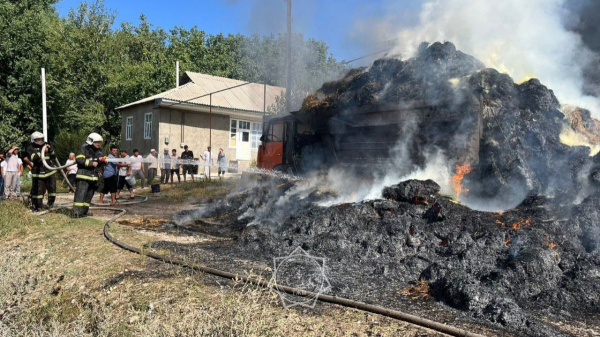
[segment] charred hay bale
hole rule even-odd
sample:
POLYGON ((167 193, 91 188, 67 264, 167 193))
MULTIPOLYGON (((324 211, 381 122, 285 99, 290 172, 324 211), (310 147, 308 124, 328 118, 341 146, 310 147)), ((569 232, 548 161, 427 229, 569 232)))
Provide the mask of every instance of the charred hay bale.
POLYGON ((563 274, 562 270, 558 266, 559 260, 552 250, 531 246, 523 250, 515 257, 507 263, 507 269, 503 276, 507 284, 519 285, 512 288, 512 291, 518 299, 525 300, 540 293, 545 290, 555 288, 559 283, 563 274))
POLYGON ((425 203, 431 199, 435 198, 440 192, 440 187, 437 183, 430 179, 425 181, 419 180, 409 180, 401 182, 398 184, 384 188, 383 193, 383 198, 415 204, 420 204, 425 203))

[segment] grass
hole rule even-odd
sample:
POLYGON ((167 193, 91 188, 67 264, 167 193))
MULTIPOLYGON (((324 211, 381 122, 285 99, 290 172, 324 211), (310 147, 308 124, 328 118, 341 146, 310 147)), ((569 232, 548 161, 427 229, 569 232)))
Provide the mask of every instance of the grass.
MULTIPOLYGON (((331 305, 319 304, 316 309, 284 309, 275 295, 270 291, 247 284, 227 281, 156 261, 124 251, 106 241, 102 234, 104 221, 92 218, 72 219, 64 214, 51 214, 41 217, 32 214, 19 202, 0 202, 0 233, 3 243, 0 247, 0 336, 269 336, 400 335, 408 336, 435 335, 431 331, 382 317, 331 305)), ((179 191, 190 197, 211 197, 228 190, 227 182, 202 182, 177 186, 166 192, 167 198, 154 199, 149 202, 172 202, 172 193, 179 191)), ((154 238, 127 226, 114 226, 114 235, 139 248, 152 242, 154 238)))

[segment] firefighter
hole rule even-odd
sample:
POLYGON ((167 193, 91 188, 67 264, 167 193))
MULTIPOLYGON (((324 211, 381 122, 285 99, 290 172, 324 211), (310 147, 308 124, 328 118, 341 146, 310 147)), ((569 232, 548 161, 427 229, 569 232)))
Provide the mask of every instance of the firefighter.
POLYGON ((100 148, 103 141, 102 137, 96 133, 91 133, 88 137, 85 144, 83 144, 76 154, 76 163, 78 168, 76 176, 76 190, 74 198, 73 216, 78 218, 81 217, 91 216, 92 214, 88 212, 94 193, 97 189, 100 169, 98 165, 106 163, 106 158, 100 148))
POLYGON ((45 167, 42 162, 42 155, 48 163, 55 160, 55 155, 49 144, 44 154, 41 153, 43 146, 47 144, 44 140, 44 135, 40 132, 35 131, 31 136, 31 143, 24 156, 23 160, 30 169, 32 174, 32 186, 30 195, 32 202, 32 210, 37 211, 43 207, 43 199, 46 192, 48 192, 48 207, 53 207, 56 197, 56 171, 50 170, 45 167))

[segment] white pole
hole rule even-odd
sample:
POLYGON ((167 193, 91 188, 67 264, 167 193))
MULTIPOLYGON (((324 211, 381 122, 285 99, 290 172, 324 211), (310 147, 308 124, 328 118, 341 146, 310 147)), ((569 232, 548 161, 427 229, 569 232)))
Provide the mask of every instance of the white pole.
POLYGON ((176 87, 179 87, 179 61, 176 61, 176 87))
POLYGON ((45 69, 41 67, 41 72, 42 92, 42 98, 43 118, 43 127, 44 141, 46 142, 48 141, 47 132, 47 120, 46 99, 46 92, 45 73, 45 69))

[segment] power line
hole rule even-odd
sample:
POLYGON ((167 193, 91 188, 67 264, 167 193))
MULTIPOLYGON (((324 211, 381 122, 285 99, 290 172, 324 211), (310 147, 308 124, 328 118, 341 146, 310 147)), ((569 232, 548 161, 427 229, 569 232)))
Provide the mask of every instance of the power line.
MULTIPOLYGON (((165 107, 170 107, 176 105, 189 102, 190 101, 205 97, 210 95, 229 90, 250 84, 257 83, 255 82, 247 82, 235 86, 223 89, 209 93, 194 97, 168 105, 165 107)), ((348 61, 343 60, 337 64, 348 64, 365 58, 385 52, 390 50, 394 48, 389 48, 381 50, 376 52, 365 55, 348 61)), ((333 66, 329 64, 324 65, 305 69, 305 71, 310 71, 331 66, 333 66)))

